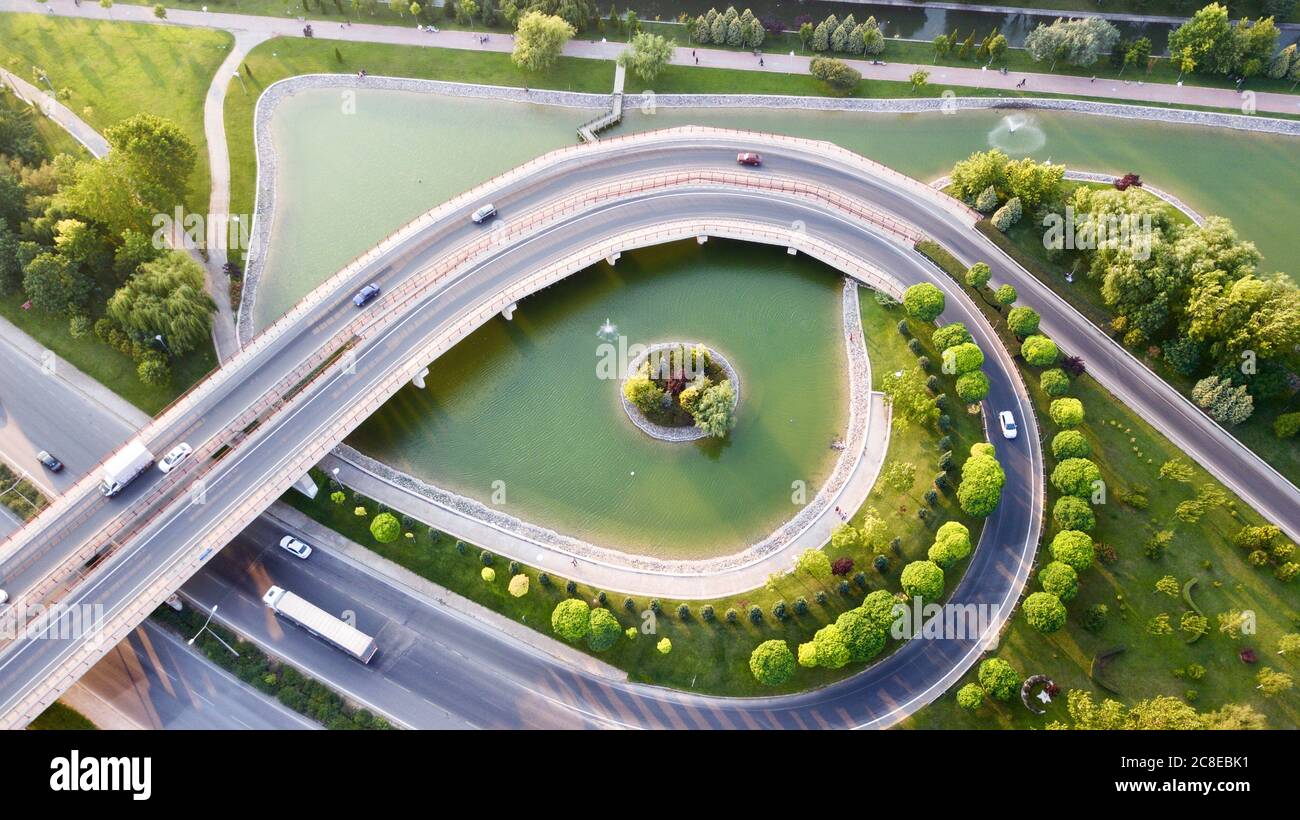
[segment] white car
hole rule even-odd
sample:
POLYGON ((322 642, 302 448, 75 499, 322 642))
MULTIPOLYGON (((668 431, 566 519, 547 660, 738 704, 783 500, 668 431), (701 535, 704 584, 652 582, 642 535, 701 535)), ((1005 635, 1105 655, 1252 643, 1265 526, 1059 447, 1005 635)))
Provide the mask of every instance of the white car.
POLYGON ((482 206, 473 212, 471 216, 472 221, 476 224, 480 224, 497 214, 497 210, 493 204, 489 203, 482 206))
POLYGON ((158 463, 158 467, 161 472, 165 474, 169 473, 188 457, 193 451, 191 446, 186 443, 181 443, 168 452, 158 463))
POLYGON ((998 417, 1003 436, 1007 439, 1016 439, 1018 432, 1017 424, 1013 415, 1010 411, 1004 410, 1000 412, 998 417))
POLYGON ((279 542, 279 546, 288 552, 301 559, 306 559, 312 554, 312 548, 305 543, 289 535, 285 535, 279 542))

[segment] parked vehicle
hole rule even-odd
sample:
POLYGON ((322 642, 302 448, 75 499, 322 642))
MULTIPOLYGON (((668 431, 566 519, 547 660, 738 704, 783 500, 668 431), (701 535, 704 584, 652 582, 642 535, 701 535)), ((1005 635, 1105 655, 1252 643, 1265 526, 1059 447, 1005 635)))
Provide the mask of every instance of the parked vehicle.
POLYGON ((354 305, 358 307, 362 307, 379 295, 381 289, 379 285, 375 283, 370 283, 362 288, 354 295, 353 300, 354 305))
POLYGON ((999 422, 1003 436, 1008 440, 1017 438, 1018 433, 1018 428, 1013 414, 1009 411, 1004 410, 999 413, 999 422))
POLYGON ((368 663, 378 650, 373 638, 361 632, 354 627, 291 592, 276 586, 271 586, 263 597, 264 603, 277 614, 296 624, 313 635, 364 663, 368 663))
POLYGON ((301 559, 306 559, 312 554, 312 547, 290 535, 286 535, 279 541, 279 546, 288 552, 301 559))
POLYGON ((154 455, 138 440, 132 440, 105 462, 101 476, 100 491, 106 498, 115 496, 138 476, 154 464, 154 455))
POLYGON ((753 152, 742 152, 737 155, 737 163, 742 165, 758 167, 762 164, 761 156, 757 153, 753 152))
POLYGON ((60 472, 64 466, 62 462, 47 451, 42 450, 37 453, 36 459, 47 469, 54 473, 60 472))
POLYGON ((193 451, 190 445, 186 443, 181 443, 168 452, 158 463, 158 467, 161 472, 165 474, 169 473, 190 455, 193 451))
POLYGON ((476 224, 480 224, 497 215, 497 210, 493 204, 489 203, 480 207, 472 213, 471 220, 476 224))

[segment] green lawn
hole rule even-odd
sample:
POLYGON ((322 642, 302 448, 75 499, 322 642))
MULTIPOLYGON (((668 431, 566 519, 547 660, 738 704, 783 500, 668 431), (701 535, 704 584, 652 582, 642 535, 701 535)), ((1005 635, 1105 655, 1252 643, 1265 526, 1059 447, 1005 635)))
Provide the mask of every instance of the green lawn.
POLYGON ((22 520, 29 520, 34 517, 48 504, 48 500, 39 489, 4 462, 0 460, 0 502, 22 520))
MULTIPOLYGON (((1129 703, 1160 695, 1187 697, 1200 709, 1209 710, 1230 702, 1251 704, 1265 714, 1272 728, 1293 728, 1300 719, 1300 700, 1290 694, 1267 699, 1255 689, 1254 675, 1263 665, 1299 674, 1296 662, 1274 654, 1278 637, 1300 627, 1300 597, 1295 582, 1287 586, 1274 578, 1269 568, 1252 567, 1231 540, 1241 525, 1262 523, 1262 518, 1195 464, 1191 481, 1184 483, 1158 478, 1159 466, 1182 453, 1087 375, 1074 380, 1069 394, 1082 400, 1087 416, 1083 428, 1108 488, 1107 503, 1095 507, 1098 521, 1093 538, 1114 548, 1118 561, 1100 563, 1080 575, 1080 594, 1067 604, 1069 615, 1066 627, 1053 635, 1038 634, 1018 613, 994 655, 1010 662, 1022 676, 1046 673, 1064 690, 1082 689, 1129 703), (1188 645, 1177 628, 1184 601, 1156 591, 1155 582, 1169 574, 1181 584, 1198 579, 1192 598, 1211 621, 1211 633, 1188 645), (1227 495, 1229 503, 1211 510, 1198 524, 1181 523, 1173 509, 1206 485, 1216 486, 1227 495), (1217 632, 1215 615, 1230 610, 1252 610, 1257 616, 1258 633, 1233 640, 1217 632), (1119 645, 1127 648, 1111 664, 1103 678, 1120 693, 1109 693, 1092 683, 1089 674, 1094 656, 1119 645), (1163 557, 1154 560, 1144 555, 1144 543, 1157 530, 1173 530, 1174 542, 1163 557), (1081 616, 1096 603, 1110 608, 1108 624, 1097 635, 1082 627, 1081 616), (1169 614, 1176 633, 1157 637, 1146 633, 1148 621, 1161 613, 1169 614), (1150 504, 1144 511, 1119 501, 1121 491, 1143 488, 1150 504), (1173 674, 1195 662, 1208 671, 1198 682, 1173 674), (1259 664, 1243 664, 1237 653, 1246 646, 1258 650, 1259 664)), ((953 695, 960 684, 976 680, 973 671, 937 702, 906 722, 912 728, 1031 728, 1066 716, 1062 696, 1044 718, 1033 716, 1015 698, 1010 704, 988 703, 973 715, 957 707, 953 695)), ((1048 472, 1056 464, 1047 446, 1058 429, 1047 416, 1048 397, 1038 388, 1039 370, 1020 364, 1044 430, 1048 472)), ((1049 485, 1048 512, 1058 495, 1049 485)), ((1040 568, 1051 558, 1044 549, 1037 562, 1040 568)), ((1057 532, 1049 517, 1046 541, 1057 532)), ((991 321, 1000 318, 993 309, 983 306, 991 321)), ((1026 592, 1040 589, 1032 577, 1026 592)), ((998 327, 1005 341, 1011 339, 1004 326, 998 327)))
POLYGON ((32 722, 27 728, 34 730, 94 730, 98 728, 85 716, 60 702, 56 701, 32 722))
POLYGON ((126 118, 146 111, 175 121, 198 148, 198 157, 185 207, 201 214, 207 211, 210 182, 206 144, 203 128, 203 105, 208 86, 234 39, 225 32, 144 24, 113 23, 51 17, 37 14, 0 14, 0 64, 33 83, 33 65, 44 70, 56 91, 71 90, 64 104, 100 132, 126 118))
MULTIPOLYGON (((800 669, 787 685, 774 689, 759 687, 747 668, 749 654, 758 643, 775 637, 787 640, 791 647, 810 639, 814 631, 847 609, 858 606, 867 592, 879 588, 898 590, 898 573, 905 563, 922 557, 933 541, 933 530, 954 515, 971 527, 973 537, 978 539, 979 523, 960 516, 954 501, 942 497, 928 528, 916 517, 930 478, 937 472, 939 434, 937 430, 894 430, 888 459, 914 463, 917 477, 911 490, 897 491, 878 483, 867 505, 879 512, 902 543, 898 555, 884 547, 891 566, 883 575, 871 567, 874 551, 864 548, 842 553, 855 561, 847 592, 840 591, 838 578, 822 581, 803 574, 781 576, 764 588, 726 599, 689 602, 690 616, 681 620, 676 613, 680 601, 663 599, 656 635, 621 641, 598 657, 627 671, 634 680, 699 692, 745 696, 813 688, 860 671, 854 664, 840 670, 800 669), (792 613, 784 623, 773 617, 772 606, 783 599, 792 613), (753 625, 745 613, 754 604, 763 610, 762 624, 753 625), (805 617, 793 614, 793 607, 798 597, 806 598, 810 609, 805 617), (669 637, 674 650, 666 657, 655 649, 660 637, 669 637), (699 612, 705 603, 714 607, 717 621, 704 623, 699 612), (738 610, 737 624, 728 624, 723 616, 730 607, 738 610), (863 571, 865 587, 857 586, 855 574, 863 571), (818 591, 826 593, 826 604, 815 602, 818 591)), ((336 506, 323 491, 314 502, 292 491, 281 499, 379 554, 482 605, 550 634, 550 614, 556 604, 567 597, 564 578, 553 577, 550 586, 540 585, 536 569, 524 566, 517 569, 530 577, 530 591, 523 598, 511 598, 506 588, 512 573, 505 559, 494 558, 496 580, 489 584, 481 579, 480 549, 443 536, 434 541, 422 524, 412 526, 413 537, 386 544, 376 543, 367 528, 377 506, 368 499, 352 496, 336 506), (367 507, 368 517, 357 517, 353 510, 359 504, 367 507)), ((899 368, 914 367, 916 358, 895 326, 903 317, 901 309, 881 307, 866 290, 862 291, 863 323, 875 378, 899 368)), ((983 437, 978 415, 954 414, 954 450, 961 454, 983 437)), ((610 594, 607 605, 624 627, 639 626, 650 600, 637 596, 628 611, 622 595, 610 594)), ((912 324, 932 361, 938 361, 925 328, 912 324)), ((600 591, 580 584, 573 594, 593 603, 600 591)), ((949 572, 949 590, 964 564, 949 572)), ((831 559, 842 557, 839 551, 830 551, 831 559)))
MULTIPOLYGON (((1076 265, 1075 260, 1053 261, 1043 247, 1041 228, 1024 219, 1004 235, 984 220, 980 224, 981 230, 993 241, 1015 258, 1029 272, 1076 308, 1100 328, 1107 330, 1114 315, 1101 296, 1099 284, 1083 275, 1082 262, 1073 283, 1066 283, 1064 276, 1076 265)), ((1293 395, 1287 400, 1275 400, 1259 403, 1254 414, 1246 422, 1230 429, 1234 436, 1294 483, 1300 483, 1300 447, 1292 441, 1279 440, 1272 432, 1273 421, 1280 414, 1300 410, 1300 395, 1293 395)), ((1154 372, 1188 397, 1196 380, 1177 374, 1159 357, 1153 357, 1146 349, 1130 351, 1154 372)), ((1189 221, 1180 214, 1179 221, 1189 221)))

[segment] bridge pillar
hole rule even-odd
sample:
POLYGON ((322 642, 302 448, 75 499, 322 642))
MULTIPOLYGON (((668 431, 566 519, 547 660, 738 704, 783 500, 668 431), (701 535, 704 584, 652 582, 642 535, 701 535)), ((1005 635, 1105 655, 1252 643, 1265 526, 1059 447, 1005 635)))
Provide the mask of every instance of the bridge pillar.
POLYGON ((616 252, 611 255, 606 257, 605 261, 611 266, 614 266, 621 257, 621 252, 616 252))
POLYGON ((787 254, 792 256, 797 255, 797 248, 792 246, 788 246, 787 249, 787 254))
POLYGON ((429 374, 429 368, 426 367, 419 373, 413 377, 412 384, 419 389, 424 389, 426 385, 424 380, 429 374))
POLYGON ((517 302, 513 302, 501 311, 501 315, 507 320, 512 320, 515 311, 517 307, 517 302))
POLYGON ((701 245, 707 243, 708 239, 708 235, 698 235, 697 238, 697 243, 701 245))
POLYGON ((305 496, 310 499, 314 499, 318 492, 318 488, 314 480, 308 475, 304 475, 294 483, 293 488, 305 496))

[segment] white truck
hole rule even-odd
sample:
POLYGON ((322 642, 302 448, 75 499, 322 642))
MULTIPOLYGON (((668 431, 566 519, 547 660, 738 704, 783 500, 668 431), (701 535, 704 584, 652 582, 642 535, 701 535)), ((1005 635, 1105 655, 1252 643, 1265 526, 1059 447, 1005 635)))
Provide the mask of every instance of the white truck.
POLYGON ((368 664, 378 650, 373 638, 361 632, 354 627, 289 591, 272 585, 263 596, 263 602, 275 613, 296 624, 315 636, 341 650, 363 663, 368 664))
POLYGON ((105 497, 112 497, 116 495, 138 476, 154 465, 154 455, 138 440, 133 440, 105 462, 103 469, 100 490, 105 497))

